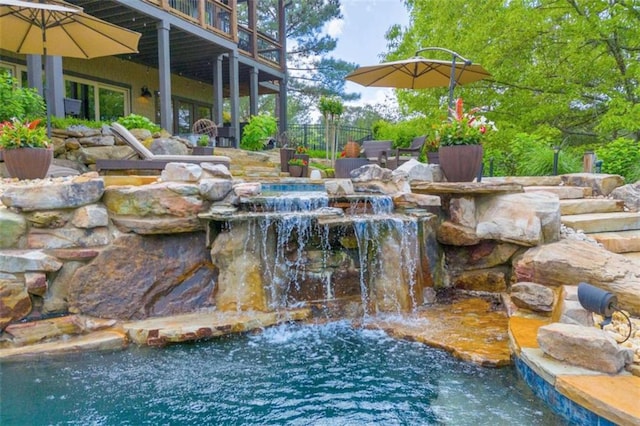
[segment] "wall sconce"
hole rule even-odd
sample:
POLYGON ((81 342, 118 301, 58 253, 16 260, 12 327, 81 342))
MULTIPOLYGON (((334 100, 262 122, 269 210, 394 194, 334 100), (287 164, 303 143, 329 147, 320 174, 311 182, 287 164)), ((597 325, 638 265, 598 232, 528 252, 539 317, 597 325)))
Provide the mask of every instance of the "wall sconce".
POLYGON ((611 323, 613 312, 617 311, 627 318, 629 329, 629 333, 624 341, 618 343, 623 343, 631 337, 632 328, 632 324, 629 317, 621 310, 617 306, 617 299, 616 295, 589 284, 582 282, 580 282, 577 290, 579 302, 583 308, 589 311, 603 316, 604 320, 600 325, 601 328, 607 324, 611 323))
POLYGON ((147 86, 143 86, 141 89, 141 94, 140 96, 145 98, 148 99, 152 98, 153 96, 147 86))

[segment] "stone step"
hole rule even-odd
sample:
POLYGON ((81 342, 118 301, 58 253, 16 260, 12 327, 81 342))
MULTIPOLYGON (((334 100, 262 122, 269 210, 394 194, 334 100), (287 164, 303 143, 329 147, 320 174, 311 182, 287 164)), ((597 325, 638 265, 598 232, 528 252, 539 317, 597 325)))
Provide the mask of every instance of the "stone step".
POLYGON ((528 186, 523 188, 525 192, 542 192, 540 191, 549 192, 555 194, 561 199, 579 199, 591 196, 593 191, 591 187, 563 186, 528 186))
POLYGON ((599 198, 589 198, 585 199, 560 199, 560 211, 561 215, 572 215, 594 213, 619 212, 623 211, 624 207, 624 201, 620 200, 599 198))
POLYGON ((0 349, 0 361, 14 361, 30 359, 53 355, 90 351, 117 350, 123 349, 127 347, 127 339, 124 333, 113 330, 105 330, 58 340, 32 345, 0 349))
POLYGON ((561 216, 561 221, 564 225, 572 228, 576 230, 581 230, 585 233, 614 232, 634 230, 640 230, 640 212, 612 212, 608 213, 599 213, 572 215, 561 216))
POLYGON ((242 333, 289 321, 297 321, 309 318, 311 313, 309 309, 298 309, 285 312, 222 312, 218 311, 210 312, 202 312, 164 317, 157 317, 123 324, 123 327, 130 340, 140 345, 163 346, 167 344, 200 340, 236 333, 242 333))
POLYGON ((608 250, 617 253, 640 252, 640 230, 632 230, 630 231, 606 232, 589 234, 589 236, 599 242, 608 250))

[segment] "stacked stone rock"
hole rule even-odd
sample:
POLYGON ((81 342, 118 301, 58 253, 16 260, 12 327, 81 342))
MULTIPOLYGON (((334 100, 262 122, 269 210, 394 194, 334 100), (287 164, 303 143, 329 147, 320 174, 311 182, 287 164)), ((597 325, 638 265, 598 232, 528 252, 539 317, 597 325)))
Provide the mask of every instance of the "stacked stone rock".
MULTIPOLYGON (((203 214, 213 207, 224 214, 233 215, 240 197, 259 194, 261 184, 234 181, 228 170, 222 166, 173 164, 166 168, 157 183, 141 186, 105 186, 103 178, 92 172, 78 177, 30 182, 4 181, 1 186, 0 231, 0 328, 6 333, 20 321, 37 319, 42 316, 76 314, 121 321, 193 312, 218 306, 215 284, 222 266, 212 261, 203 214)), ((550 194, 523 192, 518 184, 446 184, 424 181, 437 176, 437 171, 426 165, 408 163, 394 172, 370 166, 358 171, 351 180, 332 181, 326 185, 330 193, 340 195, 363 193, 391 194, 396 206, 409 210, 419 208, 437 213, 425 261, 428 286, 437 290, 448 289, 499 296, 511 292, 524 303, 529 297, 515 282, 531 282, 554 290, 563 285, 586 281, 617 294, 620 306, 635 316, 640 315, 640 274, 637 265, 626 259, 587 242, 560 238, 558 199, 550 194)), ((548 301, 541 290, 542 301, 528 300, 529 306, 548 311, 548 301)), ((246 307, 265 309, 264 300, 257 304, 246 307)))

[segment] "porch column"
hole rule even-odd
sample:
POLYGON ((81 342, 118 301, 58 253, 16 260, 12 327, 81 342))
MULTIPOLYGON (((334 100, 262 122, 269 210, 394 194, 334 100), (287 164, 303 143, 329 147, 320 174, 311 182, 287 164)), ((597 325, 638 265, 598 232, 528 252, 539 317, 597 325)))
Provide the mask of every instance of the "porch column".
POLYGON ((42 65, 42 55, 26 55, 27 63, 27 70, 28 86, 37 90, 37 91, 42 97, 43 95, 42 65))
POLYGON ((280 57, 281 68, 283 71, 284 75, 280 82, 277 104, 277 114, 279 121, 279 133, 281 134, 286 132, 288 127, 287 112, 287 93, 288 77, 286 33, 286 10, 289 5, 291 5, 291 1, 285 4, 285 0, 278 0, 278 37, 281 44, 280 57))
POLYGON ((214 90, 213 97, 214 95, 213 110, 213 121, 219 126, 223 124, 223 106, 224 102, 222 73, 223 54, 219 54, 214 57, 213 70, 213 86, 214 90))
POLYGON ((239 120, 239 76, 238 53, 236 49, 229 52, 229 81, 231 117, 231 125, 233 129, 234 143, 234 147, 238 148, 240 143, 239 120))
POLYGON ((258 88, 259 84, 258 75, 259 73, 257 67, 252 67, 250 71, 250 115, 252 116, 258 114, 258 101, 259 93, 258 88))
POLYGON ((65 90, 62 69, 62 58, 59 56, 46 56, 45 60, 46 66, 46 72, 45 79, 46 85, 45 96, 47 107, 52 117, 64 117, 64 100, 65 90))
POLYGON ((171 102, 171 83, 170 60, 170 45, 169 36, 170 26, 169 22, 162 20, 157 25, 158 51, 159 89, 160 95, 160 113, 161 127, 171 134, 173 134, 173 120, 171 102))

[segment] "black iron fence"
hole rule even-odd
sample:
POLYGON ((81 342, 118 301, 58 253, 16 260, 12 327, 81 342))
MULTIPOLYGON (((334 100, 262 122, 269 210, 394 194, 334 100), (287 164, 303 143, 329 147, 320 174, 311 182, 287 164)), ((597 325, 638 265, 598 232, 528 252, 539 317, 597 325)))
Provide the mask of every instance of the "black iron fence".
MULTIPOLYGON (((327 144, 325 140, 325 128, 324 124, 290 124, 285 135, 281 135, 278 142, 278 146, 296 146, 301 145, 313 150, 327 150, 327 144)), ((371 129, 342 125, 337 128, 336 134, 337 150, 340 152, 348 141, 355 141, 359 142, 373 139, 373 137, 371 129)))

